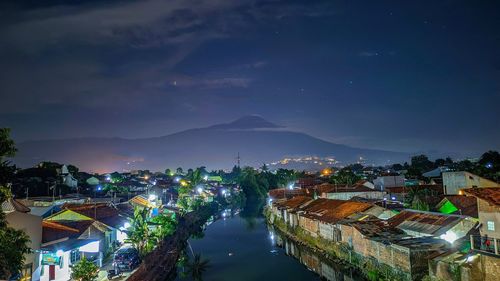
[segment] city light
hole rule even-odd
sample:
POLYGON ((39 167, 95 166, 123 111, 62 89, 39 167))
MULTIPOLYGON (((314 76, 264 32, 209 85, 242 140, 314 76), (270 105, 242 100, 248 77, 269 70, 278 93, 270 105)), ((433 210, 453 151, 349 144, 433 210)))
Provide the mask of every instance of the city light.
POLYGON ((129 222, 125 222, 123 227, 125 228, 123 229, 127 229, 131 226, 129 222))
POLYGON ((208 175, 206 175, 202 178, 206 181, 208 180, 208 175))
POLYGON ((198 187, 197 190, 197 191, 200 195, 203 191, 203 188, 202 187, 198 187))
POLYGON ((444 234, 441 235, 440 238, 452 244, 459 238, 457 236, 453 231, 449 231, 444 234))
POLYGON ((180 177, 175 177, 174 180, 175 182, 179 182, 180 181, 180 177))
POLYGON ((63 256, 64 252, 61 250, 57 250, 56 252, 56 256, 60 257, 63 256))
POLYGON ((79 250, 79 251, 83 252, 94 253, 98 253, 99 251, 99 241, 93 241, 95 242, 91 242, 85 245, 80 247, 79 250))
POLYGON ((150 194, 148 198, 150 200, 148 201, 152 201, 156 200, 157 196, 154 194, 150 194))

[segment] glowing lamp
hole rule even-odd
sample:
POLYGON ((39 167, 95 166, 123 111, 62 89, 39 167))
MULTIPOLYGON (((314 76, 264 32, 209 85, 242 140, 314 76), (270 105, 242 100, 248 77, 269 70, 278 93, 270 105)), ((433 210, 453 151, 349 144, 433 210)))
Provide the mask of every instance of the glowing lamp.
POLYGON ((56 256, 60 257, 63 256, 64 252, 61 250, 57 250, 56 252, 56 256))
POLYGON ((452 244, 458 239, 457 235, 454 232, 450 231, 443 234, 440 237, 440 238, 452 244))

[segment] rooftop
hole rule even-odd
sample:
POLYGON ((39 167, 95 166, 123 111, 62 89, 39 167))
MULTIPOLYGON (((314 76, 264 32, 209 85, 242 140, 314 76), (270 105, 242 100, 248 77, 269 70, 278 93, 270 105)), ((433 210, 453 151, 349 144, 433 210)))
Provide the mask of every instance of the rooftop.
POLYGON ((412 231, 436 236, 445 232, 467 217, 463 216, 443 214, 442 213, 428 212, 413 210, 405 210, 398 214, 388 220, 389 224, 394 227, 397 227, 406 231, 412 231))
POLYGON ((3 212, 8 213, 15 211, 21 212, 24 213, 28 213, 30 212, 30 208, 27 207, 22 203, 18 200, 12 198, 8 198, 6 201, 2 202, 1 206, 3 212))
POLYGON ((474 188, 464 189, 464 192, 475 197, 483 200, 489 203, 490 205, 495 206, 500 206, 500 187, 492 187, 490 188, 474 188))

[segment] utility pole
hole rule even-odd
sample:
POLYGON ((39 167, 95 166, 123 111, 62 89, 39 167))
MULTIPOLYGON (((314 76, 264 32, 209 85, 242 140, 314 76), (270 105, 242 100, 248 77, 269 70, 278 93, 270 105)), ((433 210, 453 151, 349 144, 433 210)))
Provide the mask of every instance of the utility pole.
POLYGON ((237 156, 236 160, 237 158, 237 167, 240 168, 240 162, 241 158, 240 157, 240 153, 238 152, 237 156))

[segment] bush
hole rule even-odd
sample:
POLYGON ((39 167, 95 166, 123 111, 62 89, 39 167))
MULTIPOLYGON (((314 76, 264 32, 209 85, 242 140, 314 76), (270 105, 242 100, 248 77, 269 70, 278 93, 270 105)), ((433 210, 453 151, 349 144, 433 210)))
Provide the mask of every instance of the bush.
POLYGON ((72 267, 71 279, 73 280, 84 281, 93 281, 97 279, 99 271, 98 267, 92 262, 87 260, 84 256, 81 260, 72 267))

